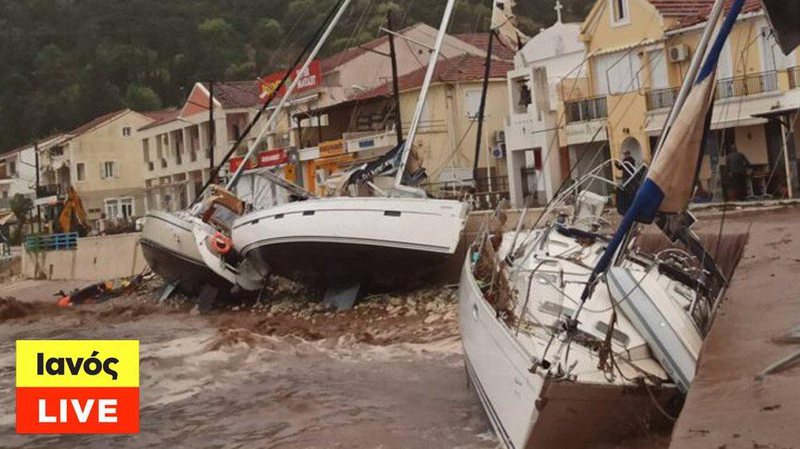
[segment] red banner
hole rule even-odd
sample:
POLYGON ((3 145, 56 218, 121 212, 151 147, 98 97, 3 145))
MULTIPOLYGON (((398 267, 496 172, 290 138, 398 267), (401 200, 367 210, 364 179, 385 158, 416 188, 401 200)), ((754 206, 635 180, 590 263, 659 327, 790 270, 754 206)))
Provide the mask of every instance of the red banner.
MULTIPOLYGON (((251 170, 256 168, 271 167, 282 165, 288 161, 288 153, 283 149, 276 149, 259 153, 247 162, 244 170, 251 170)), ((230 171, 235 172, 243 162, 244 158, 241 157, 230 158, 230 171)))
MULTIPOLYGON (((299 81, 295 89, 294 93, 299 93, 319 87, 322 83, 322 73, 320 64, 318 60, 314 60, 304 72, 298 74, 298 70, 294 70, 292 75, 287 81, 278 93, 278 97, 285 95, 289 85, 294 79, 299 77, 299 81)), ((260 99, 265 102, 273 93, 287 72, 283 71, 266 76, 261 79, 260 94, 260 99)))

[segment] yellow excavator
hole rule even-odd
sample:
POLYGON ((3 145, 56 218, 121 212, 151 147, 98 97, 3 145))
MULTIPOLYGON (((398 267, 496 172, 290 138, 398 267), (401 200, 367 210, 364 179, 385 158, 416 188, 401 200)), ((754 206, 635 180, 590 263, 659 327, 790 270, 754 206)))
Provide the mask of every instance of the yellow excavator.
POLYGON ((59 201, 56 207, 56 213, 54 217, 54 232, 59 233, 67 233, 76 232, 82 237, 86 236, 91 228, 88 222, 87 215, 80 197, 73 186, 68 187, 65 199, 59 201))

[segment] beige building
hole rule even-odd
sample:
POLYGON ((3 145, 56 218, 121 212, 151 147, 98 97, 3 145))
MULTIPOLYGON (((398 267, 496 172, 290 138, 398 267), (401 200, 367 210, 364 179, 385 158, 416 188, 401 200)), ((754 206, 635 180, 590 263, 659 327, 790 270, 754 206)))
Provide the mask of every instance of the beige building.
POLYGON ((97 220, 103 213, 110 219, 128 220, 144 214, 144 181, 141 173, 142 157, 139 145, 138 129, 154 120, 146 115, 127 109, 107 114, 65 134, 61 140, 39 148, 40 196, 64 194, 69 186, 73 186, 81 197, 90 220, 97 220))
MULTIPOLYGON (((146 210, 158 210, 175 211, 184 209, 191 203, 211 175, 212 167, 218 164, 247 127, 261 105, 259 98, 259 87, 257 82, 240 82, 214 83, 214 118, 213 129, 210 124, 209 103, 209 85, 197 82, 180 110, 163 111, 156 121, 139 128, 136 152, 143 162, 138 169, 142 177, 146 210)), ((253 132, 246 143, 251 143, 255 134, 253 132)), ((256 126, 255 133, 262 128, 256 126)), ((263 126, 265 118, 258 125, 263 126)))

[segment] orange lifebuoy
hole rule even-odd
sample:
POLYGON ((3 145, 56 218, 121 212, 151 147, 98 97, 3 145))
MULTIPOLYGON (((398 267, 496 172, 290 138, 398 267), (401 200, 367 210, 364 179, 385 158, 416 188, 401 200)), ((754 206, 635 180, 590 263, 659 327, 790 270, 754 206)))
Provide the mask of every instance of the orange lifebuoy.
POLYGON ((59 299, 57 303, 59 307, 66 308, 66 307, 70 307, 72 305, 70 296, 63 296, 63 297, 59 299))
POLYGON ((210 243, 211 249, 215 252, 220 255, 227 255, 231 251, 232 247, 232 242, 230 238, 219 232, 217 232, 212 238, 210 243))

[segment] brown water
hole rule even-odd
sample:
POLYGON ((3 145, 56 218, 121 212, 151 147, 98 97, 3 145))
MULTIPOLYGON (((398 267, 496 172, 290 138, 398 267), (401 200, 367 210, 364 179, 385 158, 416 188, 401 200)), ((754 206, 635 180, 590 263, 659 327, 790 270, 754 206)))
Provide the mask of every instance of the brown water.
POLYGON ((301 340, 291 334, 308 331, 295 326, 294 331, 269 327, 269 313, 244 311, 201 316, 133 299, 121 298, 115 304, 94 305, 66 311, 38 304, 24 317, 0 322, 0 446, 4 448, 151 448, 492 448, 498 446, 475 398, 467 386, 453 316, 435 316, 436 320, 410 317, 377 316, 379 322, 398 321, 405 331, 393 333, 395 344, 370 344, 362 342, 372 323, 360 323, 363 328, 359 335, 345 330, 335 337, 335 317, 320 315, 329 336, 316 335, 313 341, 301 340), (136 436, 52 436, 16 435, 14 429, 14 340, 27 338, 140 339, 141 343, 141 432, 136 436), (272 329, 273 337, 250 330, 255 329, 272 329))

